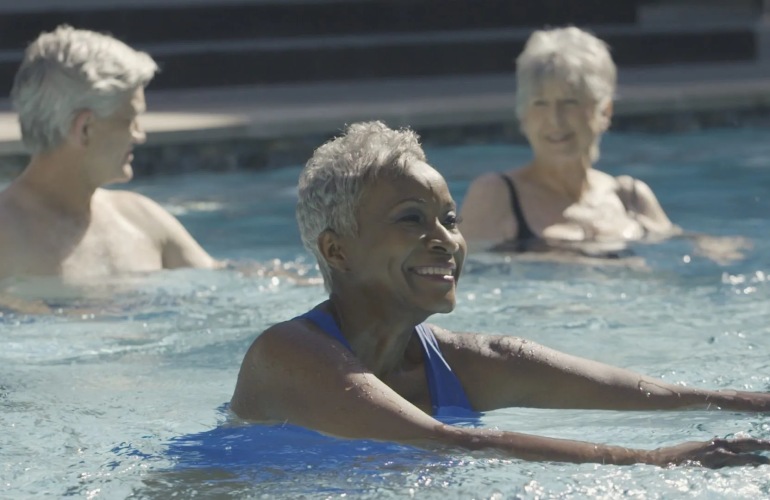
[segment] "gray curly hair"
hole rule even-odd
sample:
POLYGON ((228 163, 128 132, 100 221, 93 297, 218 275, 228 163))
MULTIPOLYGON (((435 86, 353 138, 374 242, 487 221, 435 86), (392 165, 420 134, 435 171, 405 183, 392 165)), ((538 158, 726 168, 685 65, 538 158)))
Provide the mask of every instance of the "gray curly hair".
POLYGON ((315 256, 324 279, 326 290, 331 292, 332 284, 331 270, 320 251, 318 241, 320 234, 327 229, 344 236, 354 236, 358 231, 356 215, 362 192, 366 187, 383 174, 399 174, 415 161, 425 161, 426 157, 416 133, 408 129, 394 130, 379 121, 350 124, 342 135, 317 148, 300 175, 298 186, 297 220, 303 244, 315 256))
MULTIPOLYGON (((547 80, 553 78, 573 85, 592 99, 596 104, 595 112, 597 117, 613 99, 617 83, 617 69, 606 43, 593 35, 576 27, 569 27, 535 31, 529 38, 524 49, 516 61, 516 115, 520 122, 525 114, 533 92, 547 80)), ((591 160, 595 162, 599 157, 599 136, 591 149, 591 160)))
POLYGON ((14 107, 18 113, 23 142, 30 152, 34 154, 51 150, 59 146, 67 135, 73 119, 81 111, 87 109, 104 118, 115 112, 130 94, 147 85, 158 70, 158 66, 148 54, 135 50, 111 36, 91 31, 76 29, 63 24, 51 32, 43 33, 27 47, 23 60, 14 80, 11 96, 14 107))

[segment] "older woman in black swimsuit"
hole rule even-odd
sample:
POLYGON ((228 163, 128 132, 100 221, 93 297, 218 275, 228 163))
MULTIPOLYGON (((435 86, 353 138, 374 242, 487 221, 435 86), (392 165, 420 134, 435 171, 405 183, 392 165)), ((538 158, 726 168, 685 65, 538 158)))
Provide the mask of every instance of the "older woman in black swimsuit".
POLYGON ((243 361, 230 408, 240 417, 257 422, 295 424, 343 438, 363 438, 403 442, 434 449, 453 447, 489 451, 528 460, 666 465, 696 461, 707 467, 767 463, 767 458, 753 452, 770 450, 770 441, 751 438, 688 443, 654 450, 644 450, 445 424, 435 418, 452 411, 483 411, 515 406, 628 410, 715 408, 749 411, 770 411, 770 393, 714 391, 674 385, 619 368, 564 354, 516 337, 452 332, 425 322, 431 315, 454 310, 456 289, 466 254, 466 244, 457 226, 456 207, 443 177, 428 164, 413 132, 392 130, 378 122, 351 125, 345 135, 318 148, 300 176, 297 216, 303 241, 319 262, 329 296, 309 312, 270 327, 256 338, 243 361))
MULTIPOLYGON (((462 204, 462 231, 473 248, 525 251, 542 248, 576 250, 606 246, 616 248, 625 246, 625 242, 646 239, 659 239, 683 233, 668 218, 650 187, 640 180, 627 176, 614 177, 593 168, 599 156, 600 138, 610 125, 616 82, 616 68, 605 43, 594 36, 575 27, 534 32, 516 62, 517 89, 516 110, 521 129, 532 149, 533 157, 529 165, 500 174, 484 174, 472 182, 462 204)), ((699 250, 716 260, 739 256, 736 246, 744 243, 740 240, 691 235, 695 238, 699 250)))

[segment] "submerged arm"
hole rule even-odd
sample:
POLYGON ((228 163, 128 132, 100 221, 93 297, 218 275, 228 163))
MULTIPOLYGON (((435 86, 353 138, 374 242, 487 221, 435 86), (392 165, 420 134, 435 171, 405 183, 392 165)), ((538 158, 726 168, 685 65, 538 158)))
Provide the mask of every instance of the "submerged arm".
POLYGON ((695 252, 718 264, 727 264, 744 258, 743 252, 752 247, 750 240, 739 236, 716 236, 684 230, 670 221, 650 187, 646 183, 628 176, 618 177, 619 195, 628 209, 635 214, 640 223, 647 229, 652 240, 656 240, 674 237, 686 238, 694 242, 695 252))
POLYGON ((339 344, 289 322, 274 327, 265 332, 252 346, 243 362, 232 402, 232 409, 243 418, 264 422, 295 424, 337 437, 394 441, 432 449, 461 448, 471 450, 482 450, 527 460, 621 464, 644 463, 662 465, 697 460, 705 465, 716 466, 763 462, 763 457, 741 453, 770 449, 770 442, 753 440, 689 443, 676 447, 649 451, 530 435, 513 432, 457 427, 443 424, 412 405, 362 366, 354 356, 339 344))

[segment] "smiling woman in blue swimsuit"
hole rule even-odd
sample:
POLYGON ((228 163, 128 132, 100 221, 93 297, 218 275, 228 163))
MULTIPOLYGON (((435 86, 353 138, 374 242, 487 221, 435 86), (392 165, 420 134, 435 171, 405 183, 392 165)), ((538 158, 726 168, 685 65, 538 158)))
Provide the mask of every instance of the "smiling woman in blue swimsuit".
POLYGON ((458 228, 457 209, 443 177, 429 165, 413 131, 394 131, 379 122, 352 124, 344 135, 318 148, 300 176, 297 216, 303 243, 316 257, 330 297, 307 313, 267 328, 254 342, 244 358, 230 408, 241 418, 264 423, 291 423, 343 438, 365 438, 407 443, 430 448, 486 449, 524 459, 617 464, 644 463, 662 465, 696 461, 711 467, 767 462, 766 458, 753 452, 770 450, 770 442, 751 438, 690 443, 654 450, 642 450, 444 424, 435 418, 447 413, 486 411, 504 407, 579 408, 634 410, 719 407, 732 410, 770 411, 769 394, 731 391, 720 392, 677 386, 619 368, 564 354, 516 337, 452 332, 424 322, 432 315, 454 310, 456 287, 466 255, 466 243, 458 228))

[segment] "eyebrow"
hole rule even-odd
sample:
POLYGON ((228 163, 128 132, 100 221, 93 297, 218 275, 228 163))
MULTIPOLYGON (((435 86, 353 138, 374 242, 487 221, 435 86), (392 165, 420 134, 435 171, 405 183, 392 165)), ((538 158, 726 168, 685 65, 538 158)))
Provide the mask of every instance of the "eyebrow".
MULTIPOLYGON (((408 203, 416 203, 422 205, 426 205, 430 202, 424 198, 405 198, 400 200, 392 205, 391 210, 403 204, 408 203)), ((445 203, 443 206, 452 210, 457 210, 457 204, 453 199, 451 203, 445 203)))

